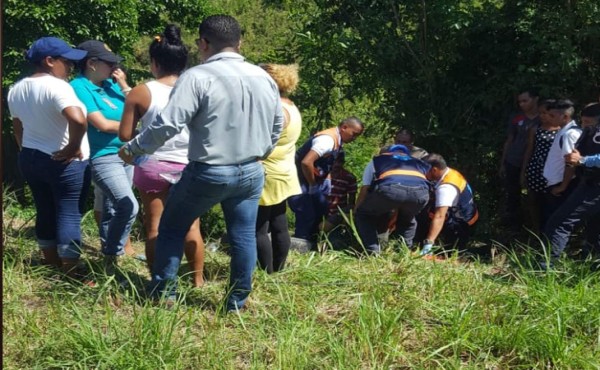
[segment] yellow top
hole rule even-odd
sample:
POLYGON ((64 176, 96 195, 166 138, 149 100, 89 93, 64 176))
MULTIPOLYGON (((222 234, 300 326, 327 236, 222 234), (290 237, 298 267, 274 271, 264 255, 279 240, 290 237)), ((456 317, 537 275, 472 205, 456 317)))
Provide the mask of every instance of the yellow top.
POLYGON ((273 151, 263 163, 265 171, 265 183, 259 205, 264 206, 276 205, 282 202, 291 196, 296 195, 301 193, 301 188, 297 175, 297 171, 295 163, 295 155, 296 149, 295 144, 301 133, 302 122, 300 113, 297 107, 292 103, 282 101, 283 108, 289 113, 290 121, 288 125, 283 131, 273 151))

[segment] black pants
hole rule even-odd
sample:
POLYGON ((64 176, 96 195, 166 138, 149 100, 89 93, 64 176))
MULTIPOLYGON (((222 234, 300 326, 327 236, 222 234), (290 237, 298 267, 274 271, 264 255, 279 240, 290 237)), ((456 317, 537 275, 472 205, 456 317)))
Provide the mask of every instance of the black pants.
POLYGON ((548 221, 552 216, 562 205, 578 185, 579 179, 577 178, 573 178, 565 191, 557 196, 553 195, 550 191, 559 184, 548 187, 545 194, 544 203, 544 214, 545 218, 543 218, 544 228, 545 228, 548 221))
POLYGON ((451 250, 456 249, 460 251, 466 249, 472 232, 472 226, 469 226, 466 222, 462 221, 457 221, 455 220, 450 222, 446 222, 441 232, 440 237, 442 239, 444 250, 451 250))
POLYGON ((520 208, 521 202, 521 187, 520 180, 521 168, 505 162, 505 193, 506 191, 505 218, 506 222, 513 228, 520 228, 521 222, 521 212, 520 208))
POLYGON ((270 273, 283 270, 291 244, 286 214, 286 200, 278 204, 270 206, 259 206, 256 231, 258 259, 259 267, 270 273), (272 235, 269 239, 269 231, 272 235))
POLYGON ((388 215, 390 211, 397 209, 398 213, 397 230, 404 240, 408 248, 412 246, 416 228, 415 216, 425 207, 429 200, 429 190, 427 186, 409 186, 398 183, 389 183, 381 185, 376 185, 359 206, 356 214, 357 228, 361 239, 367 251, 375 253, 380 253, 380 247, 377 235, 377 226, 380 215, 388 215))

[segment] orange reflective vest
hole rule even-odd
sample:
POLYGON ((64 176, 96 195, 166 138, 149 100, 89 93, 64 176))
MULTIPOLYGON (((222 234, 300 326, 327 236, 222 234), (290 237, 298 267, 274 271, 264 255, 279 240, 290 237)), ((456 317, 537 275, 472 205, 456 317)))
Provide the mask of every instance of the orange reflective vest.
POLYGON ((449 209, 447 221, 459 220, 465 222, 469 225, 473 225, 477 221, 479 216, 477 208, 475 204, 472 189, 462 174, 453 169, 449 168, 449 170, 440 182, 438 186, 444 184, 449 184, 457 188, 459 193, 457 205, 449 209))
POLYGON ((323 181, 330 173, 336 158, 342 149, 342 142, 336 126, 316 133, 299 148, 296 153, 295 158, 299 179, 301 183, 307 183, 302 172, 301 162, 311 149, 314 138, 324 135, 330 136, 334 142, 334 146, 332 151, 321 157, 314 162, 314 167, 315 179, 319 182, 323 181))

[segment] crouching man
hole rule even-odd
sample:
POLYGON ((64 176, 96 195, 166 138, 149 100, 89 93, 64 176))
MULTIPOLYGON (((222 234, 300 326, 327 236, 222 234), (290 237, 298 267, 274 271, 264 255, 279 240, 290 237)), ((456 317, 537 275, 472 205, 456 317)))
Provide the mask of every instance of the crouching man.
POLYGON ((422 159, 431 166, 426 178, 434 183, 434 205, 430 227, 426 239, 423 243, 422 255, 429 255, 436 239, 441 235, 445 244, 461 249, 465 248, 470 237, 471 229, 478 219, 478 211, 474 201, 472 189, 462 174, 447 166, 446 162, 441 155, 432 153, 422 159))
POLYGON ((403 145, 392 145, 387 151, 375 157, 367 166, 363 175, 363 185, 360 190, 356 208, 356 216, 358 232, 367 253, 372 254, 379 254, 381 249, 377 238, 377 225, 380 217, 384 217, 394 210, 398 208, 398 232, 404 239, 407 246, 411 247, 416 229, 415 216, 426 206, 429 200, 429 182, 425 178, 430 166, 421 160, 411 157, 409 149, 403 145))

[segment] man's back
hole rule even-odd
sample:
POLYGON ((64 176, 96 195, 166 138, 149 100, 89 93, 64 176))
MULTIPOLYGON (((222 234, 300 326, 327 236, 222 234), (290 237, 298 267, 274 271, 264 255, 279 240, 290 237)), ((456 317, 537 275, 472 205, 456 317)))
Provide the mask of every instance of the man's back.
POLYGON ((190 146, 188 156, 190 160, 215 165, 223 165, 241 163, 265 156, 270 152, 279 133, 274 124, 274 117, 282 117, 281 106, 277 86, 268 74, 260 68, 245 62, 241 55, 231 52, 225 52, 214 55, 203 64, 192 68, 182 75, 175 87, 171 99, 174 104, 169 104, 160 115, 165 123, 176 124, 189 121, 190 137, 190 146))

